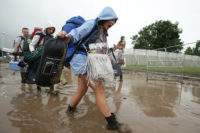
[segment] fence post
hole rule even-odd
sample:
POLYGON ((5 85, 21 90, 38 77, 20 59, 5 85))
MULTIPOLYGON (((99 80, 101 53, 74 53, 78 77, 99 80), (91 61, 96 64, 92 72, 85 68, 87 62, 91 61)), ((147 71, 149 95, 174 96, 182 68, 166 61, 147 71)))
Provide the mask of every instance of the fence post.
POLYGON ((163 49, 165 50, 165 54, 164 63, 164 70, 166 76, 166 60, 167 48, 163 49))
POLYGON ((181 76, 182 74, 182 77, 181 86, 183 83, 184 72, 185 60, 185 54, 183 54, 182 67, 181 71, 182 70, 181 76))
POLYGON ((148 55, 147 51, 148 52, 146 48, 146 82, 148 82, 148 56, 147 53, 148 55))

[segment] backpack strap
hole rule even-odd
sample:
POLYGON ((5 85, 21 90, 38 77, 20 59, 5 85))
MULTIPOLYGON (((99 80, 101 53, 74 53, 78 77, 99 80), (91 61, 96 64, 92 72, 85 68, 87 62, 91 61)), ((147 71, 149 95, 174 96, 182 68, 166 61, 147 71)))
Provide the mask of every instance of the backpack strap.
POLYGON ((77 51, 79 51, 87 53, 87 52, 86 48, 83 48, 79 47, 78 46, 77 51))
POLYGON ((114 58, 116 62, 117 62, 116 58, 114 54, 113 49, 111 51, 114 58))
POLYGON ((77 51, 81 51, 87 53, 88 51, 86 47, 85 46, 86 43, 94 36, 97 31, 96 29, 97 25, 96 23, 94 27, 92 30, 89 35, 88 35, 78 42, 77 46, 75 50, 72 54, 69 60, 69 63, 72 59, 72 58, 77 51), (85 47, 83 48, 79 47, 82 45, 85 47))
POLYGON ((40 30, 38 33, 37 31, 35 35, 39 35, 40 36, 39 40, 36 45, 37 48, 44 37, 44 35, 40 30))
MULTIPOLYGON (((16 59, 16 56, 22 56, 23 54, 23 50, 21 46, 21 41, 26 39, 22 36, 18 36, 17 35, 17 39, 19 37, 21 40, 19 46, 19 50, 20 48, 21 52, 17 51, 19 52, 14 52, 13 54, 15 57, 16 59)), ((14 41, 14 48, 15 46, 15 39, 14 41)))
POLYGON ((80 25, 74 22, 67 22, 68 25, 70 23, 76 26, 77 27, 81 26, 80 25))
POLYGON ((91 39, 93 39, 91 38, 95 36, 94 35, 99 31, 95 28, 97 28, 97 24, 96 23, 92 30, 88 35, 78 42, 77 48, 80 49, 81 49, 80 46, 83 45, 86 52, 88 52, 88 49, 86 47, 87 42, 91 39))
POLYGON ((26 39, 22 36, 17 36, 21 38, 21 40, 19 46, 20 49, 23 53, 23 50, 20 44, 21 44, 22 40, 26 41, 24 40, 26 39))

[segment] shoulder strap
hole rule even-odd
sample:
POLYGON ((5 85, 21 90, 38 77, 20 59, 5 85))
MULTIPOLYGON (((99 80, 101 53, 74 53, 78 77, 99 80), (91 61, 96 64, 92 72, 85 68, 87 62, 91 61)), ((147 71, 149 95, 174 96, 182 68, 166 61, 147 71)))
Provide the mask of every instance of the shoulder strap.
MULTIPOLYGON (((95 34, 98 30, 96 30, 97 26, 98 25, 95 25, 92 30, 88 35, 78 42, 77 48, 81 46, 82 44, 84 46, 95 34)), ((86 50, 87 52, 87 49, 86 50)))
POLYGON ((69 62, 70 62, 72 58, 77 51, 78 50, 80 50, 86 52, 87 54, 87 50, 86 46, 84 49, 86 50, 85 51, 82 49, 80 49, 80 46, 83 45, 85 46, 86 43, 90 40, 97 31, 96 29, 95 29, 97 25, 95 25, 91 32, 88 34, 90 35, 88 35, 78 42, 77 46, 75 50, 72 54, 69 60, 69 62))
POLYGON ((38 32, 37 31, 35 35, 39 35, 40 36, 39 40, 36 45, 37 46, 38 46, 40 42, 41 42, 44 37, 44 33, 43 35, 41 31, 38 32))
POLYGON ((111 50, 113 56, 116 62, 117 62, 116 58, 114 54, 113 50, 111 50))
POLYGON ((24 40, 26 39, 22 36, 17 36, 19 37, 23 40, 24 40))
MULTIPOLYGON (((97 25, 95 25, 92 30, 88 35, 78 42, 77 48, 81 46, 81 45, 85 46, 86 43, 91 39, 92 39, 92 38, 98 30, 96 29, 97 27, 97 25)), ((86 50, 87 52, 87 49, 86 50)))
MULTIPOLYGON (((21 39, 20 43, 23 39, 24 40, 26 39, 22 36, 16 36, 21 38, 21 39)), ((19 47, 21 50, 22 52, 21 44, 20 46, 21 42, 19 45, 19 47)))

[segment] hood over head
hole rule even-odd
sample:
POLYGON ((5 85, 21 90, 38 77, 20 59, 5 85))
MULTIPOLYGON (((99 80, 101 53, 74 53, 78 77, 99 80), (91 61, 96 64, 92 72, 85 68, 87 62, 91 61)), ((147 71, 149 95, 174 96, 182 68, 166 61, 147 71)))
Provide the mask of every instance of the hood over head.
POLYGON ((55 32, 55 26, 52 21, 48 21, 48 22, 44 28, 43 31, 46 35, 46 30, 51 27, 53 27, 54 28, 54 32, 52 34, 55 32))
POLYGON ((96 19, 97 22, 105 20, 118 20, 118 18, 116 14, 112 8, 110 7, 105 7, 101 12, 97 18, 96 19))

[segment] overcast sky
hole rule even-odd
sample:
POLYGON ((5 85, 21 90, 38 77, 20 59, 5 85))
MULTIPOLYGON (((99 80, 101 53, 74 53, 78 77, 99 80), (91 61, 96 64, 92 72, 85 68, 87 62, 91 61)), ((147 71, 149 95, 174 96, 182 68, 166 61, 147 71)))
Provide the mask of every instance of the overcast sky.
POLYGON ((111 6, 115 11, 119 19, 116 24, 108 31, 109 35, 108 40, 110 46, 117 43, 119 40, 121 35, 126 35, 127 46, 128 48, 132 47, 131 41, 130 37, 138 33, 139 30, 148 25, 158 20, 169 20, 175 23, 176 21, 179 22, 179 27, 184 31, 181 35, 182 41, 186 43, 195 41, 200 40, 200 0, 0 0, 0 30, 1 36, 0 43, 2 48, 2 32, 6 32, 6 42, 4 47, 12 47, 13 41, 15 37, 21 34, 21 27, 28 27, 32 33, 33 28, 37 26, 42 27, 46 24, 48 20, 53 21, 56 27, 56 33, 60 31, 66 20, 67 20, 71 17, 79 15, 83 16, 86 20, 96 18, 101 11, 105 6, 111 6))

